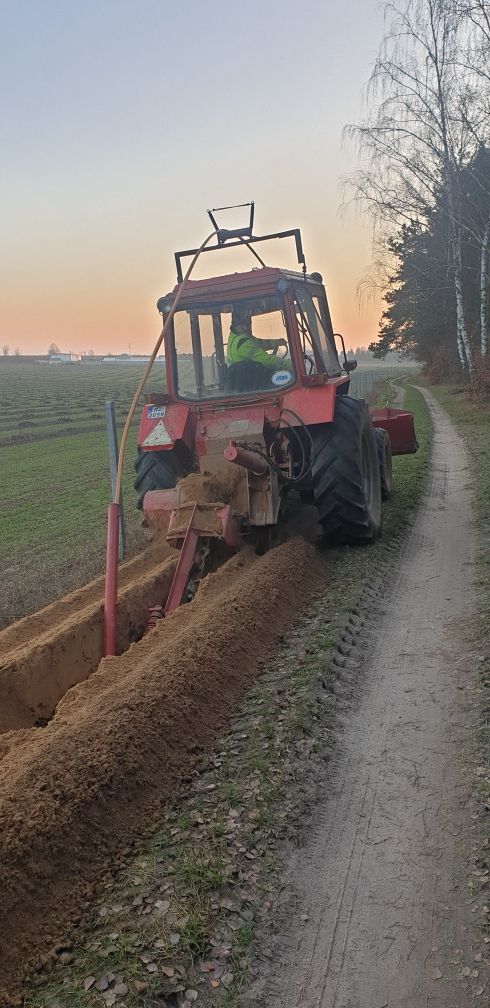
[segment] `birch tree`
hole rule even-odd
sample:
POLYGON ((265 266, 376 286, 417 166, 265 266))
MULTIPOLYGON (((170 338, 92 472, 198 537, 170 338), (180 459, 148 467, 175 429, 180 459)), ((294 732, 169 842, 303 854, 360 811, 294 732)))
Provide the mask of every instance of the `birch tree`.
POLYGON ((479 150, 471 166, 476 192, 472 201, 472 213, 468 222, 468 227, 479 251, 479 288, 480 296, 479 347, 481 355, 485 357, 489 351, 489 308, 490 216, 490 190, 488 164, 490 135, 490 3, 486 0, 448 0, 454 15, 459 21, 461 28, 461 42, 457 70, 462 72, 469 94, 467 103, 462 102, 461 113, 466 129, 471 132, 479 150))
POLYGON ((390 2, 385 7, 385 33, 367 90, 369 112, 364 122, 347 128, 359 146, 360 166, 350 180, 354 199, 368 207, 373 219, 377 239, 387 243, 398 233, 402 225, 426 225, 442 190, 446 194, 443 203, 447 217, 448 263, 451 271, 456 310, 456 340, 460 364, 466 370, 472 370, 473 356, 465 312, 463 274, 460 173, 463 166, 471 161, 481 141, 473 126, 471 99, 473 92, 471 75, 461 59, 464 19, 451 0, 407 0, 405 4, 390 2))

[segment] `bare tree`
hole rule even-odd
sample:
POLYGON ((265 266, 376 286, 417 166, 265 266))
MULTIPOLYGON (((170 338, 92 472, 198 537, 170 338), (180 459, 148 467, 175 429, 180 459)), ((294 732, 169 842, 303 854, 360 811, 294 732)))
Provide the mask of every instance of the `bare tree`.
POLYGON ((8 344, 4 344, 2 347, 2 352, 3 356, 7 356, 9 354, 9 350, 10 348, 8 344))
POLYGON ((452 0, 406 0, 405 4, 390 2, 385 7, 385 34, 368 87, 368 99, 371 110, 363 123, 346 128, 359 146, 360 168, 349 181, 355 198, 371 211, 377 242, 383 246, 405 224, 426 224, 436 203, 442 203, 447 217, 449 261, 454 287, 456 310, 456 335, 459 358, 463 368, 472 370, 473 356, 465 315, 463 281, 460 173, 462 167, 470 162, 481 144, 482 125, 475 107, 475 90, 473 72, 461 56, 470 30, 452 0))
POLYGON ((48 348, 48 354, 49 356, 60 353, 60 349, 58 345, 54 342, 51 342, 48 348))
POLYGON ((463 216, 463 225, 466 232, 466 242, 475 248, 478 257, 479 267, 479 347, 482 357, 487 355, 489 344, 489 316, 488 305, 490 234, 490 149, 483 145, 462 176, 463 199, 465 212, 463 216))
POLYGON ((19 347, 16 347, 14 351, 14 355, 17 357, 21 356, 21 351, 19 347))
POLYGON ((473 201, 473 214, 467 226, 479 253, 480 273, 479 281, 480 299, 480 351, 483 357, 487 355, 489 343, 488 292, 490 238, 490 174, 488 170, 488 161, 484 160, 485 149, 490 137, 490 5, 487 0, 447 0, 448 5, 460 21, 462 37, 458 62, 458 72, 462 71, 468 92, 461 104, 461 116, 467 130, 471 131, 480 150, 473 163, 474 184, 478 198, 473 201), (481 171, 482 160, 486 170, 481 171))
POLYGON ((465 37, 466 60, 462 62, 464 66, 470 65, 475 76, 486 82, 487 86, 490 82, 490 5, 487 0, 448 0, 448 5, 464 27, 465 37))

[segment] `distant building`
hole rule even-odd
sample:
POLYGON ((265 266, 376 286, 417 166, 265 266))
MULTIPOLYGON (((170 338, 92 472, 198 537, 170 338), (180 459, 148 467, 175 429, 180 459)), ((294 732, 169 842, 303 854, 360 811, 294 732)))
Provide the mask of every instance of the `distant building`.
MULTIPOLYGON (((120 355, 108 355, 102 359, 102 363, 111 364, 129 365, 138 364, 146 364, 150 359, 150 355, 135 355, 131 356, 127 354, 122 354, 120 355)), ((164 362, 165 357, 161 355, 156 358, 156 362, 164 362)))
POLYGON ((81 355, 71 352, 65 353, 59 352, 61 353, 51 354, 49 358, 50 363, 54 363, 63 364, 81 362, 81 355))

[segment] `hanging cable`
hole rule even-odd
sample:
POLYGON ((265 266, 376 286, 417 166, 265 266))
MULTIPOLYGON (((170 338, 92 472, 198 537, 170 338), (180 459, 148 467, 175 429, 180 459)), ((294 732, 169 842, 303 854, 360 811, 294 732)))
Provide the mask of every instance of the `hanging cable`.
POLYGON ((128 412, 121 437, 119 456, 113 502, 119 505, 121 496, 122 471, 129 428, 140 396, 143 390, 156 357, 168 330, 171 321, 183 294, 188 280, 201 253, 212 238, 217 234, 213 230, 203 242, 193 257, 177 293, 170 310, 165 320, 163 327, 136 391, 128 412))
POLYGON ((286 425, 294 434, 299 442, 302 444, 301 440, 295 427, 290 424, 284 419, 283 414, 288 413, 297 420, 304 432, 310 447, 310 457, 305 469, 306 456, 303 445, 303 463, 300 475, 295 478, 296 483, 302 480, 310 473, 314 461, 315 451, 313 438, 310 430, 298 414, 288 407, 283 407, 281 411, 280 418, 286 425))
POLYGON ((255 453, 265 460, 272 471, 279 477, 286 480, 289 484, 295 485, 301 482, 309 475, 314 461, 315 453, 313 438, 309 429, 299 415, 294 411, 287 407, 283 407, 279 419, 279 423, 283 423, 287 429, 295 438, 299 446, 302 458, 300 471, 298 475, 291 477, 285 477, 284 472, 274 461, 267 452, 264 452, 260 444, 241 444, 242 447, 255 453), (288 413, 296 419, 301 427, 304 431, 310 448, 309 458, 308 460, 304 445, 296 428, 285 419, 283 413, 288 413))
POLYGON ((199 256, 217 231, 212 231, 195 253, 178 290, 170 310, 165 319, 163 327, 144 372, 139 382, 127 415, 121 438, 113 501, 108 505, 107 523, 106 565, 103 628, 103 655, 107 657, 117 654, 117 618, 118 574, 118 548, 122 475, 127 439, 130 426, 137 404, 159 350, 165 337, 195 264, 199 256))

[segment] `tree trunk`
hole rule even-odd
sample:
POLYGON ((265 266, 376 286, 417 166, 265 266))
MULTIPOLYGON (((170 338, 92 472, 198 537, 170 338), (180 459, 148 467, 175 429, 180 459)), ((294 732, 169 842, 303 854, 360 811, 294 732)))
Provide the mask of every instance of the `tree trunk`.
POLYGON ((488 342, 488 252, 490 237, 490 218, 489 216, 484 232, 480 252, 480 349, 482 357, 487 356, 488 342))
POLYGON ((473 367, 472 352, 468 336, 465 317, 461 239, 461 221, 459 191, 459 167, 455 160, 449 139, 447 101, 448 94, 443 75, 446 68, 445 49, 451 29, 447 13, 441 10, 437 0, 428 0, 428 12, 432 36, 432 60, 437 83, 438 104, 443 150, 443 160, 449 212, 449 232, 452 252, 456 306, 456 319, 458 351, 463 368, 471 372, 473 367), (441 40, 440 36, 441 27, 443 32, 441 40))
MULTIPOLYGON (((446 179, 449 214, 449 229, 452 252, 454 280, 456 307, 456 318, 457 340, 459 354, 463 368, 471 372, 473 367, 472 351, 466 325, 464 305, 463 270, 462 261, 460 216, 459 209, 459 202, 456 198, 454 171, 453 166, 447 165, 446 179)), ((460 184, 458 179, 456 185, 460 184)))
POLYGON ((472 354, 467 332, 464 311, 464 299, 462 273, 461 240, 459 229, 455 229, 456 233, 453 236, 452 242, 453 246, 453 261, 456 310, 457 341, 459 354, 463 368, 470 371, 472 370, 472 354))

